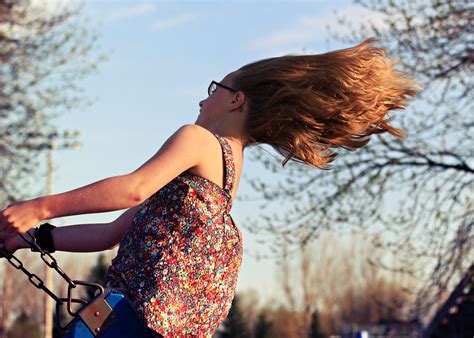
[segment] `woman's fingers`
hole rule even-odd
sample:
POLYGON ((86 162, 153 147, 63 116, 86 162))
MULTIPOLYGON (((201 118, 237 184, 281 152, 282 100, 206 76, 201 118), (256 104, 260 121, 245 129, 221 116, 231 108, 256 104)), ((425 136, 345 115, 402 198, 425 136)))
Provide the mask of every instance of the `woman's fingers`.
POLYGON ((37 224, 40 220, 37 216, 37 211, 34 204, 28 201, 27 201, 14 204, 5 209, 0 212, 0 232, 9 231, 16 234, 24 233, 37 224))
POLYGON ((9 229, 8 230, 0 232, 0 241, 6 242, 11 238, 19 235, 18 234, 18 233, 13 230, 9 229))
POLYGON ((8 230, 12 225, 12 224, 9 218, 8 211, 8 207, 0 212, 0 232, 2 232, 8 230))
POLYGON ((28 245, 23 244, 24 240, 20 235, 15 235, 5 239, 7 240, 0 239, 0 257, 5 256, 3 257, 8 257, 15 253, 17 249, 25 248, 29 247, 29 243, 28 245), (9 254, 5 255, 1 255, 3 251, 5 254, 5 250, 9 254))
POLYGON ((1 240, 0 241, 0 257, 4 257, 9 258, 16 250, 9 247, 9 243, 5 241, 1 240))
POLYGON ((0 248, 0 258, 4 258, 3 257, 7 258, 7 259, 11 257, 12 253, 11 253, 7 250, 3 248, 0 248))
POLYGON ((4 212, 5 208, 4 210, 0 211, 0 232, 2 232, 4 230, 5 226, 5 219, 4 212))

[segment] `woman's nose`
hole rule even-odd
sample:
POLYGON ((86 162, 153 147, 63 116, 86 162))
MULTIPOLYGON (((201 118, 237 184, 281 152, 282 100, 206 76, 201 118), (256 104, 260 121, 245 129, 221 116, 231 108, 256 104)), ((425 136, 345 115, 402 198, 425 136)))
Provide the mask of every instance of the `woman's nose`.
POLYGON ((203 101, 200 101, 199 104, 200 107, 202 107, 203 103, 203 101))

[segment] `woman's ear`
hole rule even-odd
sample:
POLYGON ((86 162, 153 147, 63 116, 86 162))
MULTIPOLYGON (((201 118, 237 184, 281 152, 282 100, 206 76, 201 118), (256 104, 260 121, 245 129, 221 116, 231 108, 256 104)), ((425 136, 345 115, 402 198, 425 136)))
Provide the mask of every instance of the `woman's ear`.
POLYGON ((235 94, 233 98, 230 102, 229 105, 230 111, 239 109, 241 112, 243 109, 243 108, 245 101, 245 94, 242 92, 240 91, 236 93, 235 94))

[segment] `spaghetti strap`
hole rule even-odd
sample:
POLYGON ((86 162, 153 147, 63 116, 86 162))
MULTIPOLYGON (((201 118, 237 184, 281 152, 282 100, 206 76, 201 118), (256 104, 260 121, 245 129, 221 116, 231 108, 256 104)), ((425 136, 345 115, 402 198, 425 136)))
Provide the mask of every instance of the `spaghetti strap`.
POLYGON ((235 165, 234 163, 232 149, 230 145, 227 140, 223 137, 214 132, 213 133, 216 138, 217 138, 221 145, 223 151, 224 163, 225 163, 224 170, 225 184, 224 189, 229 195, 230 198, 233 190, 235 179, 235 165))

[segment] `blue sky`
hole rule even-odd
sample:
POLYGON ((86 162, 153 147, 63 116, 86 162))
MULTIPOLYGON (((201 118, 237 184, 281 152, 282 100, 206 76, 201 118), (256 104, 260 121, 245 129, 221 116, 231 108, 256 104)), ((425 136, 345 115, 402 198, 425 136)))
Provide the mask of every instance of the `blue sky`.
MULTIPOLYGON (((100 34, 98 50, 108 53, 109 60, 100 65, 99 70, 82 82, 88 97, 94 99, 94 103, 85 109, 68 112, 56 120, 61 129, 80 130, 82 146, 80 150, 63 150, 55 152, 54 192, 66 191, 108 177, 127 173, 137 168, 156 152, 166 139, 183 124, 194 123, 198 113, 198 102, 206 97, 208 85, 212 79, 219 81, 228 73, 251 61, 291 53, 320 53, 347 47, 329 38, 326 25, 331 25, 332 30, 345 31, 337 22, 334 9, 353 18, 362 17, 360 8, 347 1, 167 1, 138 2, 134 1, 86 1, 84 12, 90 19, 91 27, 97 26, 100 34)), ((242 227, 245 252, 237 292, 253 287, 265 300, 277 291, 273 261, 256 261, 248 252, 254 252, 262 246, 242 227)), ((258 175, 270 177, 260 165, 246 160, 250 157, 247 149, 244 160, 243 177, 239 190, 240 196, 253 194, 246 178, 258 175)), ((55 223, 59 225, 85 223, 108 222, 118 216, 119 212, 62 218, 55 223)), ((231 212, 238 226, 246 217, 258 214, 250 202, 236 201, 231 212)), ((81 254, 90 262, 93 254, 81 254)))

